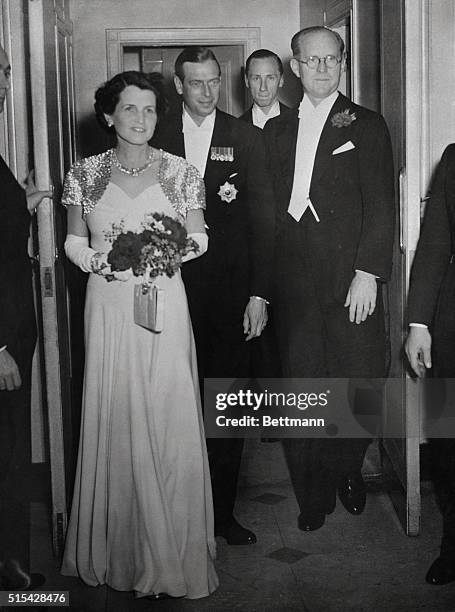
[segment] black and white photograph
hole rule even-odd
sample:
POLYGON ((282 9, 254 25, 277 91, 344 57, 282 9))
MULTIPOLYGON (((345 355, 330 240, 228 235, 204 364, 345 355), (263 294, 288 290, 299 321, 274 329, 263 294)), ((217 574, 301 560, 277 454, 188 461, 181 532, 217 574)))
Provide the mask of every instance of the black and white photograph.
POLYGON ((455 0, 0 0, 0 610, 65 608, 78 612, 180 611, 197 612, 454 612, 455 600, 455 0))

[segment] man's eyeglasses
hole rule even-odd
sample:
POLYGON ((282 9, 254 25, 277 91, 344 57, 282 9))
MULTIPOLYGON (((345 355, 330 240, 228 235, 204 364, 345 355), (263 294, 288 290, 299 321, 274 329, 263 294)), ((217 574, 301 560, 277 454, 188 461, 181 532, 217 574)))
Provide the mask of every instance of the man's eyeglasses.
POLYGON ((302 60, 295 58, 297 62, 307 65, 308 68, 312 70, 319 68, 320 63, 323 62, 328 69, 332 69, 336 67, 343 59, 332 55, 328 55, 321 58, 317 56, 310 56, 302 60))

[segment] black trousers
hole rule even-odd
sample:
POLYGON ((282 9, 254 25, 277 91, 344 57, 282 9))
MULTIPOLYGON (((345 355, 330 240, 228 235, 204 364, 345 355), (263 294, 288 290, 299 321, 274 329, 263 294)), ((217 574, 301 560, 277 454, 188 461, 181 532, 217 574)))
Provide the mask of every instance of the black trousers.
MULTIPOLYGON (((455 564, 455 438, 433 439, 429 441, 430 446, 431 468, 436 497, 443 517, 443 530, 440 553, 443 558, 455 564)), ((432 344, 433 378, 455 378, 455 264, 451 263, 448 267, 440 292, 432 330, 432 344)))
MULTIPOLYGON (((311 264, 311 254, 302 249, 304 254, 291 262, 292 274, 285 275, 285 269, 277 276, 282 279, 277 297, 276 317, 278 338, 283 376, 287 378, 315 378, 380 379, 386 375, 386 343, 385 324, 381 291, 379 286, 375 312, 366 321, 358 325, 349 321, 348 309, 343 306, 348 286, 331 295, 320 286, 318 276, 311 264)), ((322 439, 283 439, 283 445, 292 483, 301 512, 311 512, 322 510, 326 501, 333 497, 334 490, 340 478, 361 470, 366 450, 370 440, 366 438, 336 439, 322 439)))
POLYGON ((268 320, 267 325, 259 338, 256 338, 251 341, 251 375, 256 378, 281 378, 281 365, 279 357, 279 351, 274 312, 271 307, 268 307, 268 320))
POLYGON ((0 560, 15 559, 19 562, 24 571, 28 572, 30 563, 30 509, 31 469, 31 442, 30 401, 31 384, 30 367, 21 369, 22 385, 18 391, 0 391, 0 556, 0 560))
POLYGON ((432 477, 438 504, 443 517, 443 532, 441 541, 440 556, 446 560, 455 564, 455 439, 432 439, 429 441, 430 447, 431 465, 432 477))
MULTIPOLYGON (((225 286, 207 288, 206 283, 198 284, 192 278, 190 283, 184 276, 197 353, 199 378, 202 400, 204 399, 204 378, 250 378, 251 342, 246 342, 243 332, 243 315, 248 299, 234 291, 229 296, 225 295, 225 286)), ((211 475, 216 529, 222 529, 232 521, 244 440, 232 438, 208 438, 207 443, 208 457, 211 475)))

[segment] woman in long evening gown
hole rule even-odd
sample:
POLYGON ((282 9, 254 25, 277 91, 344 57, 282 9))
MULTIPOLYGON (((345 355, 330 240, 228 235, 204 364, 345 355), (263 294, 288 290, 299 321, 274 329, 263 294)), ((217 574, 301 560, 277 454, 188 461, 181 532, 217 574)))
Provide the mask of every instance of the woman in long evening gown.
POLYGON ((180 158, 150 148, 147 143, 153 133, 162 98, 155 77, 131 71, 118 75, 97 91, 95 107, 99 116, 114 126, 117 136, 117 149, 76 162, 66 179, 63 202, 68 208, 68 235, 65 247, 69 258, 90 273, 85 310, 85 336, 86 352, 81 433, 73 501, 62 568, 63 574, 80 576, 88 585, 106 584, 116 589, 134 591, 139 596, 205 597, 215 590, 218 583, 213 563, 215 551, 211 491, 200 405, 195 349, 184 287, 179 272, 171 278, 160 276, 155 280, 165 295, 164 328, 159 334, 134 323, 133 302, 134 285, 141 281, 127 272, 116 273, 116 280, 108 282, 104 274, 110 271, 106 255, 112 247, 107 235, 115 223, 123 222, 125 230, 140 230, 144 217, 156 211, 179 219, 200 246, 199 254, 207 247, 202 210, 205 205, 203 183, 196 170, 180 158))

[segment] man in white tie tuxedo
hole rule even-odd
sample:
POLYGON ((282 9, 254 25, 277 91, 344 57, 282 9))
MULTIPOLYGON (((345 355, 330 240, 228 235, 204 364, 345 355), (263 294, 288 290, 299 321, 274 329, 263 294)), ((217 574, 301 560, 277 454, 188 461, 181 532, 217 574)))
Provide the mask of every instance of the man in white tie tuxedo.
MULTIPOLYGON (((199 376, 202 390, 204 378, 249 378, 251 374, 250 356, 252 340, 256 342, 266 324, 273 255, 274 217, 272 191, 266 169, 264 144, 260 130, 217 109, 221 85, 221 69, 213 51, 205 47, 187 46, 176 59, 174 82, 178 93, 182 96, 182 107, 159 124, 153 136, 152 144, 173 154, 183 156, 199 170, 204 179, 206 202, 205 218, 210 246, 199 262, 187 262, 182 269, 196 343, 199 376)), ((208 438, 207 444, 212 480, 216 534, 224 537, 229 544, 239 545, 257 542, 255 534, 238 523, 233 513, 243 445, 243 438, 208 438)))
POLYGON ((248 57, 245 66, 245 85, 249 89, 253 102, 252 106, 242 115, 239 118, 250 123, 262 130, 268 120, 279 115, 283 111, 289 108, 279 101, 279 91, 284 86, 283 65, 281 59, 276 53, 267 49, 257 49, 248 57))
MULTIPOLYGON (((274 299, 283 375, 287 377, 323 378, 382 378, 387 374, 387 344, 380 286, 390 278, 394 228, 394 182, 391 144, 386 124, 380 115, 353 103, 337 90, 346 62, 343 41, 337 33, 323 27, 311 27, 298 32, 292 39, 291 70, 301 81, 305 93, 300 106, 268 121, 264 129, 270 172, 273 180, 277 215, 276 278, 280 280, 274 299)), ((303 530, 319 529, 335 506, 337 492, 346 509, 353 514, 360 514, 365 506, 366 496, 361 470, 368 439, 286 439, 284 446, 293 485, 300 508, 299 527, 303 530)))

